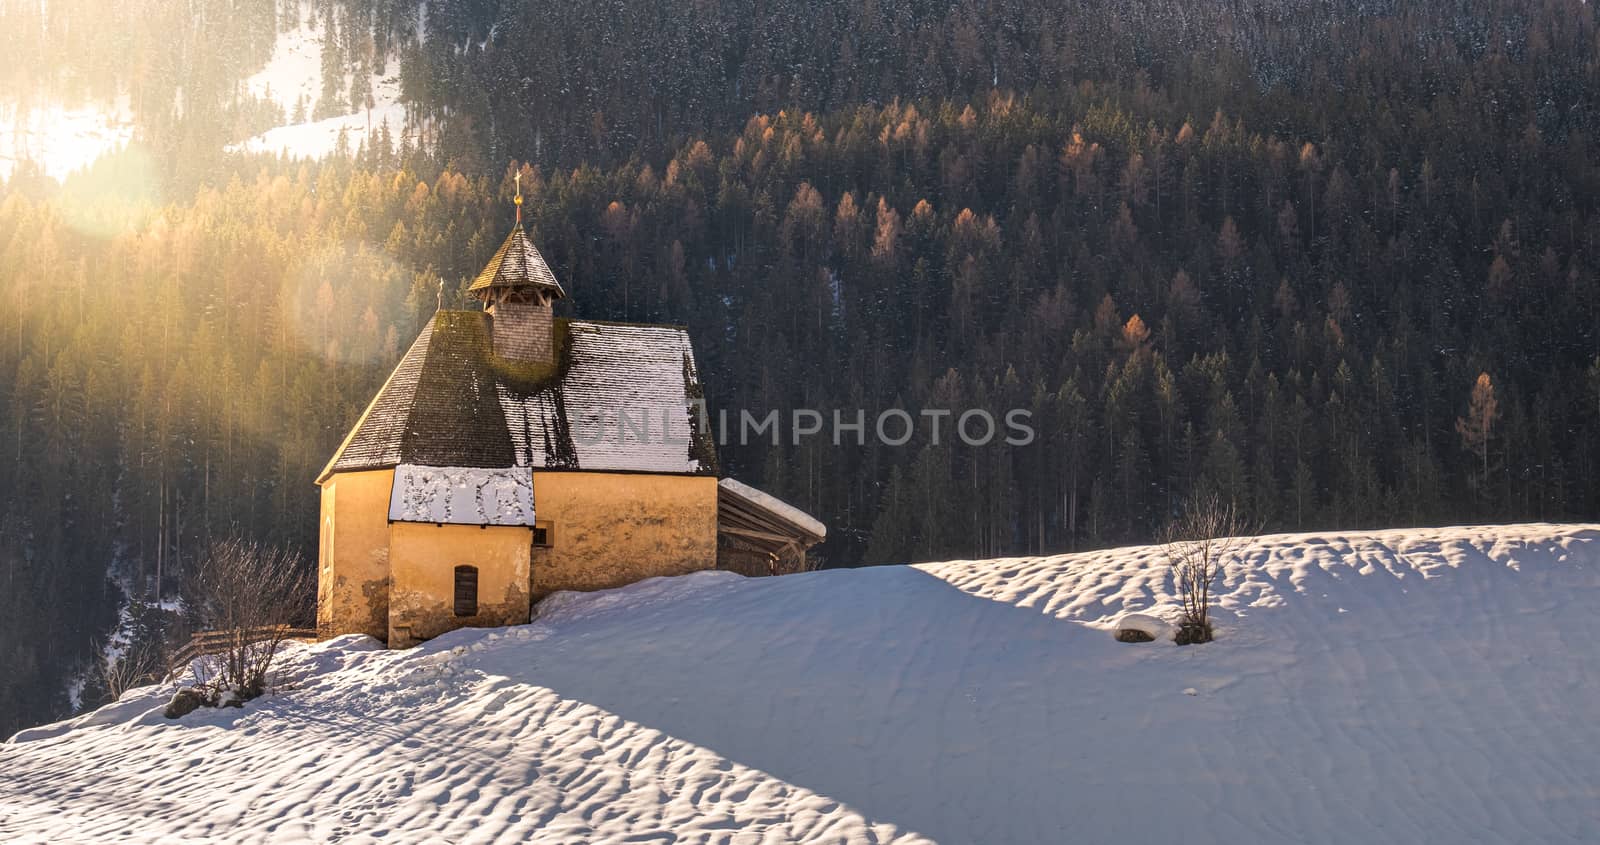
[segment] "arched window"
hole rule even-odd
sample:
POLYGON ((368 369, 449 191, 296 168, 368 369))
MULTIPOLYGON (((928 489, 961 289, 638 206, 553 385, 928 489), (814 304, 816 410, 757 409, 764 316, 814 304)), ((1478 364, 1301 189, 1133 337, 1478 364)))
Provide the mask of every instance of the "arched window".
POLYGON ((476 616, 478 612, 478 570, 476 566, 462 565, 454 568, 454 614, 458 617, 476 616))

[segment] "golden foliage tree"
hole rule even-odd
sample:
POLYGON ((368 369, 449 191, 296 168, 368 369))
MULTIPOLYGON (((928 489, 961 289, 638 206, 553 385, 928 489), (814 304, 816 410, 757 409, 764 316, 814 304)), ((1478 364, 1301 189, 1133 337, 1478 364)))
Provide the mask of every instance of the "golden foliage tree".
POLYGON ((1150 334, 1150 330, 1139 315, 1135 314, 1125 323, 1122 329, 1122 343, 1132 353, 1136 354, 1146 348, 1150 334))
POLYGON ((1499 417, 1498 404, 1490 375, 1485 371, 1478 376, 1471 393, 1468 414, 1457 419, 1456 428, 1466 449, 1478 457, 1481 467, 1480 486, 1487 491, 1489 468, 1489 443, 1493 433, 1493 428, 1499 417))

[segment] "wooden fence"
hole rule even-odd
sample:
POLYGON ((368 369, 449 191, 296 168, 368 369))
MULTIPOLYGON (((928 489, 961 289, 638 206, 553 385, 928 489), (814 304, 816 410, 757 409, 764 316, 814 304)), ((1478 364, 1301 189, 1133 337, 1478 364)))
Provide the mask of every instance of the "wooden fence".
POLYGON ((285 625, 275 625, 241 630, 203 631, 192 635, 189 642, 172 655, 168 665, 168 679, 174 677, 191 664, 198 657, 225 652, 234 647, 269 641, 316 641, 319 632, 312 628, 296 628, 285 625))

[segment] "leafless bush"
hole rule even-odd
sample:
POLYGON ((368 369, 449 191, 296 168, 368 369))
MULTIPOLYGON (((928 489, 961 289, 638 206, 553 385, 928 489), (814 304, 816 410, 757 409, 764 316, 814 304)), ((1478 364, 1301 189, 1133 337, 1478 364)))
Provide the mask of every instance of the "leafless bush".
POLYGON ((108 660, 97 658, 90 681, 91 686, 102 692, 107 703, 118 701, 125 692, 134 688, 159 682, 166 669, 165 663, 160 649, 149 643, 138 642, 130 645, 116 659, 108 660))
POLYGON ((209 658, 209 676, 201 681, 245 701, 267 690, 273 663, 291 628, 309 624, 312 614, 314 588, 308 568, 293 551, 237 537, 213 542, 192 572, 189 588, 190 602, 200 626, 222 636, 221 648, 209 658))
POLYGON ((1161 541, 1165 555, 1173 571, 1182 605, 1183 618, 1180 622, 1176 641, 1180 644, 1208 642, 1214 638, 1209 617, 1212 588, 1223 578, 1226 568, 1256 529, 1243 518, 1235 504, 1224 502, 1214 494, 1189 499, 1179 514, 1162 532, 1161 541))

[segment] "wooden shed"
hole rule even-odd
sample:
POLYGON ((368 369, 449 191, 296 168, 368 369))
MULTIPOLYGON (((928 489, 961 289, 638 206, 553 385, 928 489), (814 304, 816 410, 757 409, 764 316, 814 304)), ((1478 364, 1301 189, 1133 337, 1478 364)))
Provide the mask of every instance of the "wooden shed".
POLYGON ((719 480, 717 501, 718 519, 718 568, 750 576, 786 574, 807 570, 807 551, 826 538, 826 528, 821 522, 798 508, 761 491, 730 478, 719 480))

